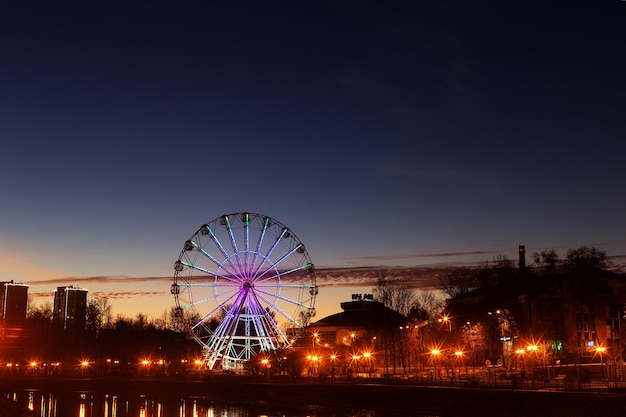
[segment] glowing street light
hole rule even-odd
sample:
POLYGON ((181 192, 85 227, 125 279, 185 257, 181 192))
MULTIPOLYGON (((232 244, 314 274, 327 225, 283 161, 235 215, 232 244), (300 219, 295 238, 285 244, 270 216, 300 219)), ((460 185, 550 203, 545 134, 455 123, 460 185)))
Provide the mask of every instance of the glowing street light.
POLYGON ((80 366, 82 374, 85 375, 87 372, 90 365, 90 361, 84 359, 80 362, 80 366))
POLYGON ((602 346, 597 346, 595 350, 600 356, 601 376, 604 380, 605 376, 605 374, 603 360, 603 355, 606 351, 606 347, 602 346))
POLYGON ((450 317, 446 314, 444 314, 438 320, 438 322, 448 327, 449 332, 451 332, 451 328, 452 322, 450 317))
POLYGON ((437 348, 433 348, 430 352, 432 359, 433 357, 434 369, 434 379, 435 385, 437 382, 437 361, 438 357, 441 353, 441 351, 437 348))
POLYGON ((270 371, 271 365, 269 361, 269 359, 265 358, 261 360, 261 364, 267 369, 267 374, 268 380, 270 377, 270 371))

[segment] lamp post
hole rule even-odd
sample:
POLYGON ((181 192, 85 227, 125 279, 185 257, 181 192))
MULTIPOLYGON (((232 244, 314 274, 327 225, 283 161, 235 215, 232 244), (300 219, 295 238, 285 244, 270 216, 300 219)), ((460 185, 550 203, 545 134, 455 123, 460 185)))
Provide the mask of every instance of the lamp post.
POLYGON ((367 372, 369 378, 372 367, 371 364, 371 362, 372 356, 370 352, 364 352, 363 355, 362 355, 365 362, 364 366, 364 370, 365 370, 365 366, 367 366, 366 372, 367 372))
POLYGON ((361 358, 361 356, 357 354, 353 354, 352 357, 352 363, 355 364, 356 375, 360 374, 359 373, 359 362, 361 358))
POLYGON ((452 323, 450 318, 447 314, 443 314, 438 320, 438 322, 447 327, 449 332, 451 333, 451 329, 452 323))
POLYGON ((531 374, 532 378, 531 382, 533 387, 534 387, 535 372, 536 362, 536 354, 538 350, 538 346, 535 344, 531 344, 526 347, 526 350, 530 353, 534 353, 533 358, 533 360, 531 370, 531 374))
POLYGON ((516 366, 520 371, 520 377, 523 381, 524 373, 524 362, 523 357, 524 359, 525 350, 520 348, 515 351, 516 355, 516 366))
POLYGON ((597 346, 599 347, 596 347, 596 352, 599 354, 600 358, 601 375, 601 379, 604 380, 605 378, 605 367, 603 363, 603 355, 606 350, 606 347, 601 346, 597 346))
MULTIPOLYGON (((461 373, 461 368, 464 355, 464 352, 461 350, 456 350, 455 352, 455 356, 458 370, 459 374, 459 378, 461 373)), ((454 376, 455 376, 454 372, 454 368, 453 371, 453 382, 454 380, 454 376)))
POLYGON ((269 380, 270 376, 270 370, 271 366, 268 359, 266 358, 265 358, 261 360, 261 362, 263 366, 267 371, 267 377, 269 380))
POLYGON ((334 378, 336 373, 336 371, 335 366, 336 368, 337 355, 335 354, 331 354, 330 358, 331 360, 331 377, 334 378))
POLYGON ((434 378, 435 386, 437 383, 437 361, 438 357, 440 354, 441 353, 439 349, 435 348, 433 349, 432 349, 430 353, 433 360, 434 366, 434 378))
POLYGON ((89 361, 87 360, 82 360, 80 364, 81 368, 81 372, 84 377, 87 373, 87 372, 89 365, 89 361))
POLYGON ((315 354, 311 355, 307 355, 307 359, 310 363, 310 370, 312 367, 312 373, 314 377, 318 377, 318 369, 320 358, 320 357, 315 354))

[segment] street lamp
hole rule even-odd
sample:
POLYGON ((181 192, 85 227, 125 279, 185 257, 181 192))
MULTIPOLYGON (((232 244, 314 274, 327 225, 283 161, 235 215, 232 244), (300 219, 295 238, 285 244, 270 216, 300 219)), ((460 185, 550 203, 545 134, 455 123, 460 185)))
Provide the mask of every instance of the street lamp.
POLYGON ((443 314, 439 320, 438 318, 439 323, 441 323, 444 325, 446 325, 450 333, 451 331, 451 327, 452 323, 450 318, 447 314, 443 314))
POLYGON ((367 366, 368 375, 372 368, 371 365, 371 358, 372 356, 370 352, 364 352, 363 355, 365 362, 364 369, 366 365, 367 366))
POLYGON ((525 354, 525 350, 520 348, 515 351, 516 355, 516 368, 519 368, 521 373, 523 373, 523 355, 525 354))
POLYGON ((87 360, 82 360, 80 364, 81 368, 81 372, 84 376, 86 374, 89 366, 89 361, 87 360))
MULTIPOLYGON (((465 353, 461 350, 456 350, 454 354, 456 359, 458 370, 459 378, 461 374, 461 370, 464 354, 465 353)), ((454 379, 454 374, 455 376, 454 369, 453 370, 453 381, 454 379)))
POLYGON ((313 376, 317 376, 317 371, 318 365, 320 358, 316 355, 309 355, 308 354, 307 359, 310 363, 310 367, 313 368, 313 376))
POLYGON ((434 381, 436 385, 437 383, 437 359, 441 352, 439 349, 435 348, 430 351, 430 352, 432 359, 433 357, 434 369, 434 381))
POLYGON ((268 359, 266 358, 265 358, 261 360, 262 365, 267 369, 267 374, 268 380, 270 377, 270 370, 271 366, 268 359))
POLYGON ((526 349, 530 354, 534 354, 535 355, 531 356, 533 359, 531 369, 531 375, 532 379, 531 381, 534 387, 535 372, 537 365, 537 357, 536 355, 539 349, 538 345, 533 343, 527 346, 526 349))
POLYGON ((602 346, 597 346, 596 349, 596 354, 597 352, 600 356, 601 375, 601 379, 604 379, 605 377, 604 367, 603 360, 603 355, 606 351, 606 347, 602 346))
POLYGON ((331 377, 335 378, 336 368, 337 355, 336 354, 332 354, 330 355, 331 363, 331 377))

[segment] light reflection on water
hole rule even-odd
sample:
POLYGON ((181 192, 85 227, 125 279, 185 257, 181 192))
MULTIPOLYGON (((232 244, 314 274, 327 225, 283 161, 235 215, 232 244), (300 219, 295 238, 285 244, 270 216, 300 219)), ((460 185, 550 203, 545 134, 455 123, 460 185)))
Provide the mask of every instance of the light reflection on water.
POLYGON ((51 394, 35 390, 20 391, 2 395, 35 412, 36 417, 386 417, 371 411, 355 410, 323 410, 318 407, 309 407, 298 410, 281 410, 274 406, 266 404, 248 404, 242 405, 222 404, 206 401, 201 398, 186 398, 164 401, 151 399, 143 395, 125 398, 117 395, 97 394, 82 392, 78 392, 59 394, 51 394))

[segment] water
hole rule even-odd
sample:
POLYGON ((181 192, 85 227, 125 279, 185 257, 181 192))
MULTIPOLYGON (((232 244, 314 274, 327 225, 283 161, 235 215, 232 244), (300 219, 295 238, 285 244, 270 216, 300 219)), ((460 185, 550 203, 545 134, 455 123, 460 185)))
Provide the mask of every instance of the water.
POLYGON ((3 396, 35 412, 37 417, 385 417, 398 416, 398 413, 388 414, 366 410, 345 410, 329 409, 317 406, 304 406, 297 408, 287 408, 265 403, 231 404, 218 403, 198 397, 185 397, 174 400, 156 400, 144 395, 127 397, 118 395, 97 394, 86 392, 74 392, 59 394, 53 394, 42 392, 38 390, 27 390, 4 394, 3 396))

